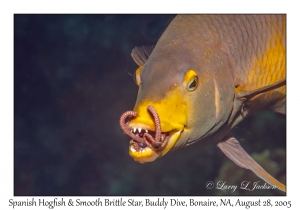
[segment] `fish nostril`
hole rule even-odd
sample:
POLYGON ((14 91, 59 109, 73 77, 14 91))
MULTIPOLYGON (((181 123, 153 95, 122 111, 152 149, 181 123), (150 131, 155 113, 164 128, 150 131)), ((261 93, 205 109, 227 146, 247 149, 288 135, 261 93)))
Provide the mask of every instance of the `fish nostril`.
POLYGON ((138 147, 145 148, 148 146, 144 143, 139 142, 138 144, 140 146, 138 147))

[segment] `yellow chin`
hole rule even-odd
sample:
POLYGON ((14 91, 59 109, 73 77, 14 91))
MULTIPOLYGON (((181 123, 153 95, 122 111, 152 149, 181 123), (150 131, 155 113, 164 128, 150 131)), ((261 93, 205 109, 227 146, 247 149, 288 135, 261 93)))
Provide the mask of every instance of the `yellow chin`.
POLYGON ((159 150, 155 150, 151 148, 147 147, 145 148, 141 148, 141 150, 140 151, 136 151, 133 146, 133 140, 130 141, 129 151, 129 155, 136 161, 140 163, 152 162, 153 161, 160 157, 164 156, 175 144, 179 138, 183 130, 180 130, 176 132, 175 131, 171 131, 168 138, 169 138, 167 144, 163 149, 159 150))

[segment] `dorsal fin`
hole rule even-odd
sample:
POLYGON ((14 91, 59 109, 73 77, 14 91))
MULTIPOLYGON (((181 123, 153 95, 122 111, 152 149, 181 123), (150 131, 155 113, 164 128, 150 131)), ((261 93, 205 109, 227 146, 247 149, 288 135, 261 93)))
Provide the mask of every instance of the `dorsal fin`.
POLYGON ((267 86, 265 86, 256 90, 251 91, 241 92, 236 93, 238 99, 239 98, 244 98, 248 99, 254 97, 254 96, 259 94, 262 93, 272 90, 274 90, 275 89, 283 86, 286 85, 286 79, 282 79, 284 80, 281 80, 277 82, 267 86))
POLYGON ((137 65, 142 66, 144 65, 151 53, 154 48, 154 45, 150 46, 147 46, 135 47, 132 51, 131 55, 133 59, 136 63, 137 65))

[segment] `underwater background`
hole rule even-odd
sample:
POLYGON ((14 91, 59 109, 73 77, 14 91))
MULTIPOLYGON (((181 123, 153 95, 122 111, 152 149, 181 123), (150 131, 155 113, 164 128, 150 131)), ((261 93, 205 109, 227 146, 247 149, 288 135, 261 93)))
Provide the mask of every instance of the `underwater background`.
MULTIPOLYGON (((206 189, 206 183, 211 180, 213 183, 224 182, 228 185, 240 186, 243 181, 257 182, 262 186, 265 182, 248 170, 240 168, 234 164, 214 145, 203 147, 193 147, 172 152, 152 163, 140 164, 134 161, 128 154, 129 137, 123 134, 119 125, 119 118, 123 112, 133 109, 138 89, 131 76, 138 67, 131 58, 131 51, 135 46, 154 45, 175 15, 42 15, 14 14, 14 195, 40 196, 53 195, 59 196, 70 195, 74 196, 87 195, 91 196, 110 195, 286 195, 277 189, 247 191, 240 189, 234 190, 206 189)), ((233 132, 245 150, 269 173, 283 183, 286 184, 286 116, 267 111, 263 111, 249 118, 234 128, 233 132)))

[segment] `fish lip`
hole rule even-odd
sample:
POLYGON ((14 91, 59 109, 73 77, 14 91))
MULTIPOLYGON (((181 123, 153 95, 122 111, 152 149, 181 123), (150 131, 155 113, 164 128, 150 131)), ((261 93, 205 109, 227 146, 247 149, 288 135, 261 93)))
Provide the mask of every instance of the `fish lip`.
POLYGON ((167 136, 165 137, 168 138, 167 141, 166 145, 162 148, 157 149, 146 146, 145 148, 141 148, 141 150, 140 151, 136 151, 133 145, 135 141, 136 140, 131 139, 129 145, 129 155, 136 161, 140 163, 152 162, 158 158, 163 156, 172 149, 175 144, 180 137, 181 133, 185 130, 184 129, 178 130, 174 129, 174 130, 169 131, 167 136))
MULTIPOLYGON (((133 145, 136 141, 132 139, 129 144, 129 154, 136 162, 142 163, 151 162, 164 155, 171 150, 179 138, 181 133, 185 128, 186 126, 182 124, 171 123, 161 120, 160 122, 161 128, 161 132, 166 134, 166 141, 166 145, 162 148, 152 148, 148 146, 144 148, 140 148, 139 147, 140 151, 136 151, 133 145)), ((156 131, 156 128, 153 119, 146 117, 141 117, 137 116, 126 123, 127 127, 130 131, 135 130, 141 129, 151 131, 151 133, 156 131)), ((135 131, 134 134, 138 134, 135 131)), ((138 133, 143 133, 144 131, 138 133)))

